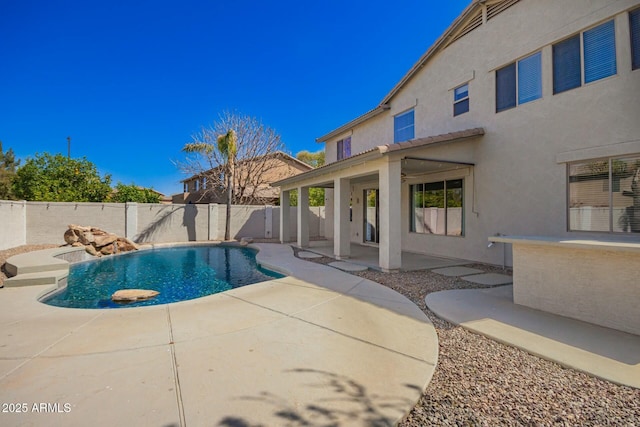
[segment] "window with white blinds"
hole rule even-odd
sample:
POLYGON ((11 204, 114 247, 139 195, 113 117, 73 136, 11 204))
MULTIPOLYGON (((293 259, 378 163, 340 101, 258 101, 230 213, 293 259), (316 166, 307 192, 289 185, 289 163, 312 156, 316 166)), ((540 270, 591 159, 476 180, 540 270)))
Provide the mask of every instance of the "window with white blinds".
POLYGON ((626 158, 608 158, 569 164, 569 229, 573 231, 593 231, 627 233, 640 233, 640 155, 626 158))
POLYGON ((588 83, 608 77, 617 73, 615 37, 615 22, 611 20, 605 23, 553 45, 553 60, 554 94, 561 93, 588 83))
POLYGON ((541 52, 537 52, 514 63, 508 65, 496 71, 496 113, 537 99, 542 98, 542 82, 541 59, 541 52))
POLYGON ((614 21, 612 20, 583 33, 584 67, 585 84, 616 74, 617 71, 616 60, 615 31, 614 21))
POLYGON ((519 61, 518 62, 518 104, 523 104, 542 97, 541 57, 541 52, 536 53, 519 61))

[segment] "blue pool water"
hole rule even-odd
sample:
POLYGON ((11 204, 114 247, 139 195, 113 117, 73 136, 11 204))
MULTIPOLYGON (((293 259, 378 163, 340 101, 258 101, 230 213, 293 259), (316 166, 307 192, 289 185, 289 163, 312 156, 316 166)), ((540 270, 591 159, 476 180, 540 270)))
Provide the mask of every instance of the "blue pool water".
POLYGON ((243 286, 285 276, 265 269, 257 265, 255 258, 256 251, 246 248, 223 246, 191 246, 140 251, 71 265, 67 283, 65 290, 43 300, 47 304, 61 307, 84 308, 113 308, 155 305, 193 299, 243 286), (160 291, 159 295, 149 300, 123 305, 111 301, 111 295, 119 289, 144 289, 160 291))

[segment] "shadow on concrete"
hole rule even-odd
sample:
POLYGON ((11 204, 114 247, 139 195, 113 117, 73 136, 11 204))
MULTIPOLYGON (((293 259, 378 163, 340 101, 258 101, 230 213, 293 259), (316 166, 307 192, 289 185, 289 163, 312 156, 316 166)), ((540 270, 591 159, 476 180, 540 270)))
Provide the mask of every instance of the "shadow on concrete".
MULTIPOLYGON (((448 321, 477 331, 485 335, 490 334, 482 332, 482 329, 495 330, 482 325, 488 321, 492 321, 519 329, 549 340, 629 365, 634 366, 640 364, 640 336, 537 310, 513 303, 512 286, 502 286, 497 288, 480 290, 472 289, 443 291, 430 294, 426 297, 427 307, 438 316, 448 321)), ((494 333, 494 338, 502 342, 498 333, 494 333)))
MULTIPOLYGON (((312 389, 317 389, 318 393, 311 392, 303 394, 312 395, 324 393, 325 397, 318 397, 314 401, 301 405, 296 405, 289 400, 270 392, 262 392, 255 396, 241 396, 241 400, 263 403, 273 407, 274 418, 279 420, 278 425, 310 427, 364 425, 373 427, 392 426, 398 422, 400 417, 408 411, 416 403, 410 399, 370 394, 364 386, 356 381, 344 375, 314 369, 301 368, 283 372, 287 374, 293 373, 308 377, 314 381, 300 384, 312 389), (330 391, 330 397, 326 397, 327 391, 330 391)), ((226 427, 257 427, 267 425, 259 421, 255 422, 239 416, 226 416, 216 425, 226 427)), ((422 392, 420 387, 410 384, 404 384, 405 387, 415 391, 417 400, 422 392)))

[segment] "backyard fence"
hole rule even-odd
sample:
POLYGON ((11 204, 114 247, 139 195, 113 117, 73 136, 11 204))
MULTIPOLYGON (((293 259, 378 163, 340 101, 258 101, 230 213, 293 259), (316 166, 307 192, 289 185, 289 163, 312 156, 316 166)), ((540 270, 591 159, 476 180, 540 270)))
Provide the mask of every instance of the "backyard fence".
MULTIPOLYGON (((129 238, 139 243, 150 242, 173 242, 219 240, 224 237, 226 210, 226 205, 210 204, 79 203, 51 202, 0 201, 0 223, 2 227, 0 234, 0 250, 27 244, 42 244, 47 243, 64 244, 63 235, 69 224, 97 227, 109 232, 129 238)), ((259 238, 278 238, 280 231, 280 206, 256 206, 234 205, 231 209, 231 237, 236 239, 244 237, 259 238)), ((310 237, 324 237, 325 212, 324 207, 310 207, 309 224, 310 237)), ((289 225, 292 240, 297 235, 297 207, 291 207, 291 212, 289 225)))

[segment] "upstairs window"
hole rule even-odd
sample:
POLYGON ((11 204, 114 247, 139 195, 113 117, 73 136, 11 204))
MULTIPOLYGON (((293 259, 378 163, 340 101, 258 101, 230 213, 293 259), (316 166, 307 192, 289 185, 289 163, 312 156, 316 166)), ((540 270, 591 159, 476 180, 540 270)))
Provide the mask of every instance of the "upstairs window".
POLYGON ((554 95, 580 86, 584 84, 599 80, 617 74, 615 36, 615 28, 614 21, 612 20, 558 43, 553 46, 553 77, 554 95))
POLYGON ((518 104, 523 104, 538 99, 542 97, 541 52, 536 53, 519 61, 518 62, 518 68, 517 72, 518 76, 518 104))
POLYGON ((631 40, 632 62, 632 70, 640 69, 640 9, 637 9, 629 13, 630 25, 631 40))
POLYGON ((454 107, 453 112, 454 116, 460 115, 469 111, 469 100, 468 83, 454 89, 454 107))
POLYGON ((538 99, 542 97, 541 52, 537 52, 514 63, 508 65, 496 71, 496 112, 500 112, 531 101, 538 99))
POLYGON ((345 158, 347 158, 351 156, 351 137, 348 137, 344 139, 337 142, 337 160, 341 160, 345 158))
POLYGON ((410 140, 414 138, 414 110, 412 109, 408 111, 398 115, 394 117, 394 143, 397 143, 410 140))

